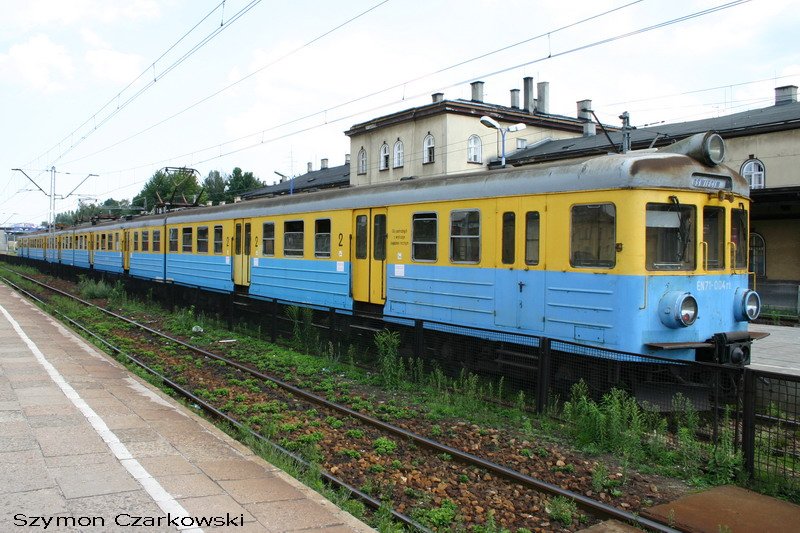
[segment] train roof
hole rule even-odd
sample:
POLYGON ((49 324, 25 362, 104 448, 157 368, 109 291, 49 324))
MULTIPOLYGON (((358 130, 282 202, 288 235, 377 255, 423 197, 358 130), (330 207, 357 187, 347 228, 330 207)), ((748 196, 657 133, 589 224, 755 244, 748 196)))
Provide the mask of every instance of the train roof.
POLYGON ((130 221, 119 221, 97 224, 92 230, 150 226, 154 223, 189 223, 223 219, 261 217, 267 215, 282 215, 300 212, 315 212, 468 199, 597 190, 661 188, 713 192, 722 191, 745 197, 749 196, 748 183, 738 172, 724 165, 708 166, 690 156, 661 149, 634 151, 623 154, 611 154, 575 160, 546 163, 533 166, 408 180, 404 181, 259 199, 217 206, 196 208, 163 214, 142 216, 130 221))

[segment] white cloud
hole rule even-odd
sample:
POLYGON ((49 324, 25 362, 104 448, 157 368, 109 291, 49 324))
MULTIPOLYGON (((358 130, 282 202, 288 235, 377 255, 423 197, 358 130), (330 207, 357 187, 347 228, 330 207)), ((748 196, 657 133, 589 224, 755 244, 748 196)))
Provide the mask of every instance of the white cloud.
POLYGON ((73 77, 75 69, 71 57, 64 47, 54 43, 45 35, 37 35, 32 37, 25 42, 11 47, 7 54, 0 55, 0 78, 7 80, 20 80, 26 85, 38 91, 47 92, 56 92, 64 89, 66 85, 73 77))
POLYGON ((110 81, 114 83, 125 83, 130 81, 140 74, 142 69, 143 58, 136 54, 128 54, 106 49, 89 50, 85 55, 86 62, 90 65, 92 74, 96 79, 110 81))
POLYGON ((116 0, 112 2, 101 0, 28 0, 10 13, 11 22, 20 29, 38 28, 56 23, 61 27, 78 23, 85 24, 97 21, 107 23, 121 19, 128 20, 155 19, 161 15, 158 3, 154 0, 130 0, 124 1, 116 0))

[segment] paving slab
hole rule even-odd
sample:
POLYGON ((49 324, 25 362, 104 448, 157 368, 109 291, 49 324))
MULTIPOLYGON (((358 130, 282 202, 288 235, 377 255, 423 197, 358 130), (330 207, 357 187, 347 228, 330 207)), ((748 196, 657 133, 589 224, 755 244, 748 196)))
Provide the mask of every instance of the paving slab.
MULTIPOLYGON (((373 530, 265 461, 181 404, 135 377, 110 357, 99 352, 59 324, 0 284, 0 497, 0 532, 42 529, 14 522, 14 515, 49 517, 60 522, 47 529, 53 531, 179 531, 169 524, 144 528, 114 522, 121 514, 157 518, 228 516, 242 519, 229 527, 207 527, 202 530, 218 532, 295 531, 365 532, 373 530), (85 525, 89 517, 99 520, 102 524, 85 525)), ((180 531, 199 533, 201 529, 185 526, 180 531)))
POLYGON ((718 533, 722 531, 739 532, 762 532, 767 533, 794 532, 800 530, 800 506, 772 498, 735 486, 723 486, 683 497, 673 502, 656 506, 643 511, 643 515, 672 524, 677 528, 688 533, 718 533))

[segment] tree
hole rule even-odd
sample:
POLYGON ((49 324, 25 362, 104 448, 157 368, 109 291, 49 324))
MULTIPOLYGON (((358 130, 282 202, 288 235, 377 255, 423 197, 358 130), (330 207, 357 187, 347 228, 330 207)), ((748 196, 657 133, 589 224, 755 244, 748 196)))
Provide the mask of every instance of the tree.
POLYGON ((212 202, 217 203, 226 199, 225 191, 226 185, 226 180, 218 170, 211 170, 203 182, 203 186, 205 190, 205 199, 212 202))
POLYGON ((238 196, 245 192, 263 187, 266 185, 255 177, 252 172, 242 172, 241 168, 235 167, 231 175, 227 178, 226 195, 226 200, 232 202, 236 196, 238 196))
POLYGON ((146 184, 141 191, 132 201, 132 205, 146 207, 149 212, 154 206, 172 203, 194 202, 200 192, 200 187, 194 172, 187 169, 172 170, 168 169, 163 169, 156 172, 146 184))

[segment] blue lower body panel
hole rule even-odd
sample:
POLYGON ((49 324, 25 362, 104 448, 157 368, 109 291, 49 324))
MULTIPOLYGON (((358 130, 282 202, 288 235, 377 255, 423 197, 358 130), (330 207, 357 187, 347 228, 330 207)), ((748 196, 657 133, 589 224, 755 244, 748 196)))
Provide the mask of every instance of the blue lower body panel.
POLYGON ((156 253, 131 253, 129 267, 129 275, 140 278, 158 280, 163 280, 164 276, 164 254, 156 253))
POLYGON ((283 259, 259 258, 251 260, 251 281, 248 294, 258 297, 283 300, 348 310, 352 309, 352 300, 350 296, 350 266, 348 262, 324 260, 283 259))
POLYGON ((104 251, 94 251, 94 266, 95 270, 117 273, 123 273, 123 263, 122 252, 104 251))
POLYGON ((541 336, 619 351, 679 359, 695 359, 695 349, 662 350, 648 347, 648 343, 703 343, 717 333, 747 330, 747 322, 735 320, 734 311, 736 289, 748 287, 747 275, 710 275, 628 276, 575 272, 517 271, 411 264, 398 271, 391 264, 388 268, 386 314, 402 318, 429 320, 459 325, 541 336), (667 292, 690 292, 698 302, 698 319, 689 327, 667 327, 659 317, 659 302, 667 292))
POLYGON ((166 254, 166 281, 170 281, 178 284, 204 288, 215 291, 232 292, 234 287, 232 279, 232 269, 229 256, 212 256, 181 254, 166 254))

